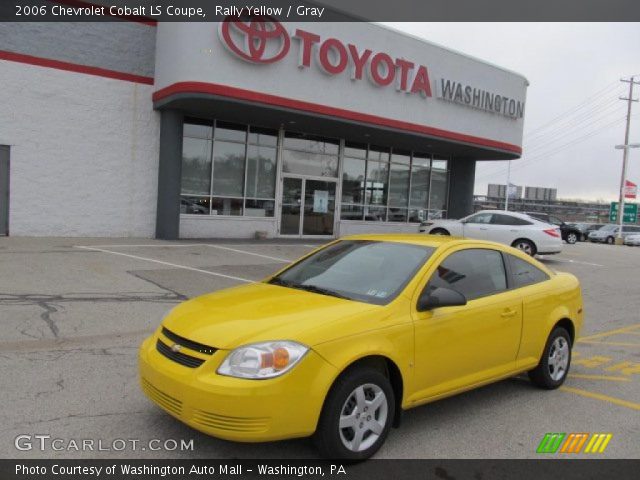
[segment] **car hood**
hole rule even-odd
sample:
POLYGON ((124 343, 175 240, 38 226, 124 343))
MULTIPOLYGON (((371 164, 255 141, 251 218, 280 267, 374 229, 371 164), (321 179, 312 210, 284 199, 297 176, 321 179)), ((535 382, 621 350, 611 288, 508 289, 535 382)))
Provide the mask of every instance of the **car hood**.
MULTIPOLYGON (((385 307, 264 283, 255 283, 212 293, 184 302, 172 310, 163 321, 163 326, 178 335, 190 340, 220 349, 231 349, 247 343, 271 340, 294 340, 310 346, 332 340, 347 333, 344 329, 346 320, 361 316, 366 317, 368 313, 385 307)), ((348 328, 362 331, 373 327, 363 320, 362 322, 350 322, 348 328)))

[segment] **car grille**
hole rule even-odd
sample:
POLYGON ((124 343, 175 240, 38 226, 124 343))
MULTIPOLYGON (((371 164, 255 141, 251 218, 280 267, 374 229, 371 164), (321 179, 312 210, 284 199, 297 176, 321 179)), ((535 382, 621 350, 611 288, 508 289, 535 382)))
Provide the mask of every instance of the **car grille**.
POLYGON ((192 421, 206 427, 214 428, 220 430, 242 432, 259 432, 264 431, 268 428, 269 418, 263 417, 233 417, 216 414, 196 409, 193 413, 192 421))
POLYGON ((174 352, 170 347, 159 340, 157 340, 156 347, 157 351, 164 356, 184 366, 191 368, 196 368, 205 363, 203 359, 198 358, 178 352, 174 352))
POLYGON ((217 348, 212 347, 189 340, 174 333, 163 327, 162 330, 162 334, 167 338, 173 342, 190 349, 207 355, 211 355, 217 351, 217 348))
POLYGON ((182 402, 179 400, 166 394, 155 387, 149 382, 146 379, 142 378, 141 383, 142 388, 146 395, 156 403, 168 411, 179 416, 182 411, 182 402))

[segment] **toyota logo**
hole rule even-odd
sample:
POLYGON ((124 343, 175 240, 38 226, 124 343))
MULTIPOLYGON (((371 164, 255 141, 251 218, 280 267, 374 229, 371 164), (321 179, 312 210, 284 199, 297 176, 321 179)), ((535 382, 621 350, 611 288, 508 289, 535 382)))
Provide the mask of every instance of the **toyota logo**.
POLYGON ((290 38, 284 27, 275 18, 265 15, 253 16, 247 21, 241 19, 247 17, 228 16, 219 26, 219 35, 225 46, 233 53, 242 59, 250 62, 267 64, 277 62, 286 56, 290 48, 290 38))

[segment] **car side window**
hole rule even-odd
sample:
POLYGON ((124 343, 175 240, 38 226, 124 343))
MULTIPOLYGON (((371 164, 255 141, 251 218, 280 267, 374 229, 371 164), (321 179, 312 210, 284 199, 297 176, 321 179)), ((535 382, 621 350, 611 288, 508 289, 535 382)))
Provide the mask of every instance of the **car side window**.
POLYGON ((507 286, 505 268, 502 256, 500 252, 488 249, 468 249, 452 253, 439 265, 427 284, 425 290, 429 292, 441 287, 453 289, 464 295, 467 301, 506 290, 507 286))
POLYGON ((511 272, 511 277, 514 288, 517 288, 537 283, 548 280, 549 276, 544 272, 530 263, 511 255, 507 254, 509 264, 511 272))
POLYGON ((563 221, 557 217, 551 216, 549 218, 552 224, 557 225, 559 226, 563 224, 563 221))
POLYGON ((481 224, 487 224, 491 223, 491 221, 493 214, 489 213, 480 213, 482 214, 477 214, 470 217, 466 220, 466 223, 481 224))
POLYGON ((498 214, 493 214, 492 220, 491 224, 506 225, 516 226, 525 225, 532 225, 532 223, 520 218, 508 215, 498 214))

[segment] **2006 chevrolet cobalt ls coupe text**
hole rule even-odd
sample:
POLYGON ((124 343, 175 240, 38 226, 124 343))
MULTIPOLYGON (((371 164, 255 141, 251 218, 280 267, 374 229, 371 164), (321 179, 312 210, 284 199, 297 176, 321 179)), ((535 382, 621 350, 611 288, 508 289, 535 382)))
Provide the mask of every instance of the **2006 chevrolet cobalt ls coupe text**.
POLYGON ((323 456, 356 460, 367 458, 379 449, 393 425, 399 425, 401 411, 526 371, 533 382, 544 389, 555 389, 563 383, 570 367, 572 346, 583 323, 582 300, 579 282, 570 274, 556 273, 516 249, 495 243, 428 235, 358 235, 335 241, 317 250, 264 281, 220 291, 184 302, 172 310, 155 333, 142 344, 140 352, 141 386, 148 397, 173 416, 206 434, 237 441, 257 442, 313 435, 323 456))

